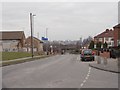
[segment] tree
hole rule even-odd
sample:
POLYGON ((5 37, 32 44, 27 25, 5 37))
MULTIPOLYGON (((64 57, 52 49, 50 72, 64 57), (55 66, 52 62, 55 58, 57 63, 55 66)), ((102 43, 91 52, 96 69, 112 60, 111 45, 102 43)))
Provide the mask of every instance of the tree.
POLYGON ((103 48, 107 48, 108 46, 108 44, 106 42, 103 44, 103 48))
POLYGON ((89 45, 89 44, 93 39, 90 35, 88 38, 84 39, 83 40, 82 44, 83 46, 88 45, 89 45))
POLYGON ((97 50, 98 49, 102 49, 101 48, 102 43, 100 42, 99 41, 96 45, 97 50))
POLYGON ((91 41, 89 47, 89 49, 94 49, 94 41, 91 41))

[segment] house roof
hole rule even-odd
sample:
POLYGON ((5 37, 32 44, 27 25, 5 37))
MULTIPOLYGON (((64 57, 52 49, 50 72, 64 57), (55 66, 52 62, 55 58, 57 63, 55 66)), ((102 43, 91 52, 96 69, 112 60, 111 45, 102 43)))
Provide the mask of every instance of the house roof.
POLYGON ((94 38, 98 38, 109 37, 113 37, 114 34, 112 33, 115 31, 107 29, 105 29, 107 30, 103 32, 94 37, 94 38))
POLYGON ((43 43, 44 42, 39 39, 35 37, 32 38, 34 38, 39 41, 41 42, 39 43, 43 43))
POLYGON ((112 28, 120 28, 120 24, 117 25, 112 28))
MULTIPOLYGON (((41 43, 42 43, 44 42, 39 39, 35 37, 32 38, 40 42, 41 43)), ((31 36, 29 36, 26 40, 29 38, 31 38, 31 36)))
POLYGON ((5 40, 18 40, 22 39, 23 35, 25 38, 24 31, 2 31, 1 33, 0 31, 0 35, 2 35, 2 39, 1 37, 0 39, 5 40))

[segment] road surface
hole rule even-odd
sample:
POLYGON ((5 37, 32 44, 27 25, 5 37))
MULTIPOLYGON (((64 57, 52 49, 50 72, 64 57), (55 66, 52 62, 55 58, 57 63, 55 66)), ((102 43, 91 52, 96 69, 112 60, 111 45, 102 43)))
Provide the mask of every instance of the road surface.
POLYGON ((34 61, 27 62, 19 64, 7 66, 3 67, 2 70, 3 80, 2 84, 3 88, 118 88, 118 74, 116 73, 114 73, 103 71, 89 67, 89 63, 95 63, 95 61, 93 62, 81 62, 80 59, 79 55, 67 54, 63 55, 58 55, 42 59, 34 61))

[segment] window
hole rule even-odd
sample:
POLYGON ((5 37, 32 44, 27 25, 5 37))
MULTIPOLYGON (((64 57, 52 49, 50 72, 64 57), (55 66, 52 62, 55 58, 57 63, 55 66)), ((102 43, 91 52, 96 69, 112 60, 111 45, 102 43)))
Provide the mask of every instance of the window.
POLYGON ((119 47, 120 44, 120 40, 117 40, 118 44, 119 47))
POLYGON ((100 39, 98 40, 102 42, 102 38, 98 38, 100 39))
POLYGON ((112 46, 114 46, 114 42, 112 40, 111 45, 112 46))
POLYGON ((16 42, 16 40, 12 40, 12 42, 16 42))

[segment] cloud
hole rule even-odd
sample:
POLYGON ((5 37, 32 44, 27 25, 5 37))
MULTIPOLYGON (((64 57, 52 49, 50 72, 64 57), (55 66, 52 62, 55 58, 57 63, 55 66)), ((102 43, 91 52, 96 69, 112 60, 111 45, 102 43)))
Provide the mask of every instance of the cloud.
POLYGON ((117 6, 117 1, 116 3, 112 3, 106 2, 108 3, 102 2, 104 3, 84 2, 46 2, 34 3, 36 2, 31 3, 27 2, 29 3, 3 3, 3 13, 2 11, 3 19, 3 29, 19 29, 19 28, 24 30, 27 36, 31 35, 30 34, 29 30, 30 32, 29 13, 31 12, 37 15, 36 16, 34 19, 35 23, 34 24, 34 33, 36 36, 38 32, 40 33, 40 37, 44 36, 45 33, 45 29, 48 28, 48 34, 52 41, 53 40, 59 40, 70 39, 72 40, 79 39, 80 36, 87 37, 90 35, 93 36, 98 33, 106 29, 107 28, 112 28, 113 25, 117 23, 118 12, 117 11, 118 7, 117 6))

